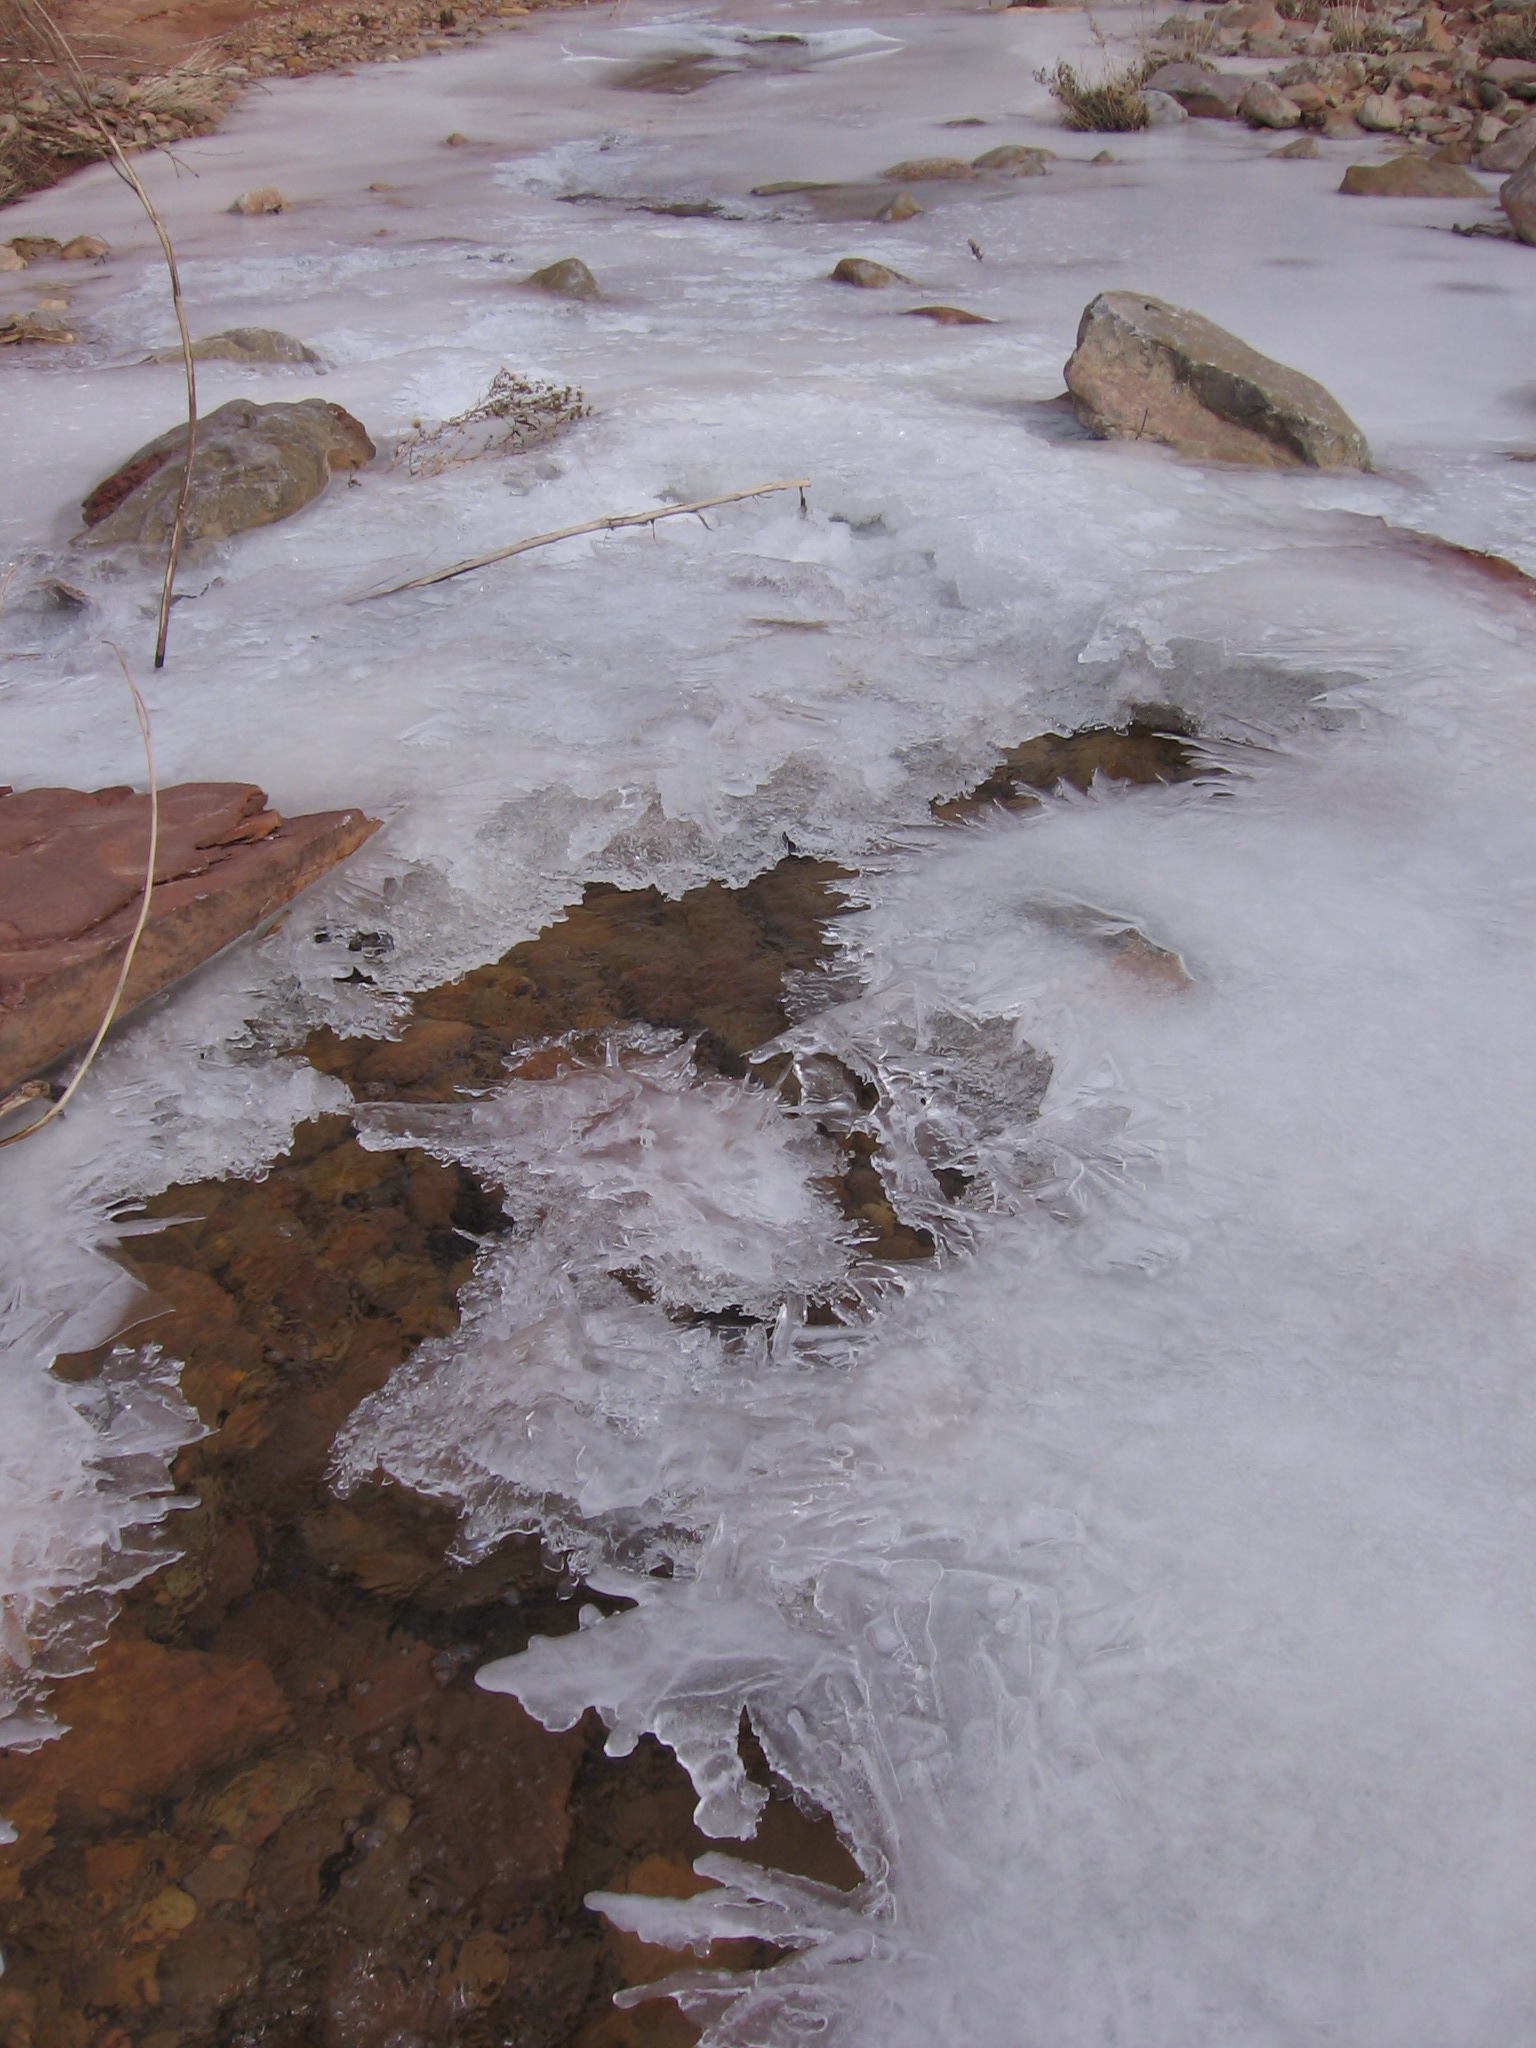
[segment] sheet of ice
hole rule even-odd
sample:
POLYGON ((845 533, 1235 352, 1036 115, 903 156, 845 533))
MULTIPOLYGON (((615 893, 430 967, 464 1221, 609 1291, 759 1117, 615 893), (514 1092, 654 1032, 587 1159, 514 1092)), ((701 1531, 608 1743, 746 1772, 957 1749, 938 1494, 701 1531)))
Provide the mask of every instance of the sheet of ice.
MULTIPOLYGON (((871 905, 844 928, 862 984, 793 1039, 866 1065, 904 1209, 942 1237, 933 1267, 854 1277, 863 1308, 843 1329, 806 1329, 798 1305, 851 1262, 815 1180, 827 1158, 809 1123, 723 1082, 694 1090, 675 1046, 627 1046, 576 1105, 539 1087, 372 1124, 505 1174, 520 1230, 483 1264, 456 1338, 421 1355, 345 1434, 343 1472, 374 1460, 466 1504, 466 1545, 535 1524, 638 1606, 495 1674, 552 1722, 599 1702, 620 1745, 655 1729, 693 1769, 709 1827, 749 1836, 754 1806, 732 1746, 744 1702, 777 1765, 839 1817, 870 1877, 854 1907, 738 1873, 719 1905, 633 1908, 693 1939, 707 1912, 804 1944, 742 1999, 699 1988, 719 2041, 858 2040, 1524 2048, 1536 1999, 1527 1931, 1536 1875, 1531 1715, 1531 692, 1523 601, 1396 545, 1380 520, 1536 563, 1529 356, 1536 269, 1527 250, 1445 231, 1479 208, 1339 199, 1344 146, 1278 165, 1263 138, 1212 122, 1092 143, 1056 130, 1033 70, 1090 44, 1076 15, 757 6, 547 19, 431 63, 280 86, 155 175, 199 330, 260 320, 318 346, 326 376, 207 368, 203 398, 324 392, 388 437, 470 401, 501 364, 584 387, 593 420, 521 463, 412 480, 383 470, 186 571, 168 668, 145 685, 163 774, 257 778, 282 809, 364 802, 390 821, 344 878, 121 1037, 52 1141, 3 1154, 7 1601, 24 1631, 165 1504, 148 1467, 103 1477, 99 1423, 43 1371, 65 1314, 77 1347, 114 1326, 113 1209, 136 1192, 262 1160, 335 1091, 280 1054, 315 1019, 348 1026, 533 932, 587 881, 742 879, 794 843, 859 862, 871 905), (1210 473, 1074 437, 1048 401, 1087 299, 1120 284, 1191 304, 1326 382, 1371 437, 1379 473, 1339 479, 1210 473), (1177 703, 1217 739, 1226 778, 941 833, 925 809, 1031 731, 1114 716, 1145 700, 1177 703), (1016 139, 1058 149, 1048 178, 932 192, 909 224, 828 224, 753 185, 871 177, 896 160, 1016 139), (348 607, 358 589, 571 520, 791 475, 810 493, 536 556, 422 595, 348 607), (665 52, 751 62, 675 98, 613 82, 665 52), (1104 934, 1129 927, 1185 963, 1190 991, 1141 982, 1104 934), (549 303, 517 280, 570 253, 601 279, 596 305, 549 303), (845 253, 879 255, 919 282, 911 295, 842 291, 825 276, 845 253), (901 313, 919 297, 971 305, 996 326, 938 331, 901 313), (241 188, 279 181, 294 210, 251 222, 222 211, 241 188), (351 931, 378 932, 372 992, 336 982, 351 931), (938 1147, 979 1171, 959 1213, 927 1177, 938 1147), (763 1315, 745 1329, 672 1321, 668 1306, 763 1315), (741 36, 808 30, 803 64, 741 36)), ((75 500, 178 409, 176 374, 138 361, 170 334, 148 237, 105 172, 15 209, 16 229, 102 231, 123 254, 70 289, 90 344, 78 358, 0 363, 0 549, 23 562, 0 626, 0 717, 13 781, 131 779, 135 737, 106 637, 146 649, 154 581, 69 549, 75 500), (27 596, 45 569, 84 585, 94 609, 70 622, 27 596)))

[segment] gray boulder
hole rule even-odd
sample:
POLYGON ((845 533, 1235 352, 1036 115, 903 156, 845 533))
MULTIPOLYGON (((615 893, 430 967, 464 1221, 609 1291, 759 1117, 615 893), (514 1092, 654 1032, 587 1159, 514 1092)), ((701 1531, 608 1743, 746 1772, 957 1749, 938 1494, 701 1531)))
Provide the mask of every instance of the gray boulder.
MULTIPOLYGON (((361 467, 373 459, 375 448, 360 423, 337 404, 318 399, 262 405, 234 400, 200 420, 184 532, 188 542, 214 541, 285 518, 322 493, 332 473, 361 467)), ((144 446, 92 491, 81 506, 92 543, 161 546, 170 536, 184 472, 187 430, 184 423, 144 446)))
POLYGON ((1066 366, 1066 381, 1079 422, 1101 438, 1151 439, 1197 459, 1233 461, 1272 467, 1370 468, 1370 455, 1364 436, 1328 393, 1313 380, 1262 355, 1204 317, 1139 293, 1102 293, 1084 310, 1075 349, 1066 366))
POLYGON ((1518 171, 1536 154, 1536 116, 1528 116, 1501 133, 1481 151, 1478 157, 1479 168, 1502 174, 1518 171))
POLYGON ((1300 125, 1301 109, 1267 79, 1253 81, 1245 92, 1240 104, 1240 112, 1250 126, 1272 130, 1286 130, 1300 125))
POLYGON ((1194 118, 1234 119, 1249 83, 1247 79, 1217 73, 1192 62, 1179 61, 1163 65, 1145 81, 1143 90, 1165 93, 1173 98, 1194 118))
POLYGON ((1524 243, 1536 245, 1536 159, 1532 159, 1505 181, 1499 193, 1501 206, 1519 238, 1524 243))
POLYGON ((576 257, 567 257, 536 271, 526 281, 529 286, 552 296, 581 301, 596 300, 600 295, 597 280, 585 262, 576 257))

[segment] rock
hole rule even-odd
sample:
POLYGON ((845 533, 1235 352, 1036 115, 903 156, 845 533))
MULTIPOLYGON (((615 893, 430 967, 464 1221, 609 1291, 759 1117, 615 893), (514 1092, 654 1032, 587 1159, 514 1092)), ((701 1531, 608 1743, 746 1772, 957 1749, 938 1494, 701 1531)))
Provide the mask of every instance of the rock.
POLYGON ((1172 95, 1162 91, 1149 89, 1143 92, 1142 97, 1149 126, 1177 125, 1188 120, 1189 116, 1183 106, 1172 95))
POLYGON ((830 274, 831 281, 864 289, 884 289, 897 282, 906 282, 899 273, 871 259, 856 257, 846 257, 839 260, 830 274))
POLYGON ((0 272, 16 272, 26 268, 26 260, 9 244, 2 244, 0 248, 0 272))
POLYGON ((972 179, 976 174, 971 164, 959 159, 935 157, 903 161, 887 168, 879 174, 883 179, 903 184, 917 182, 959 181, 972 179))
POLYGON ((1403 123, 1402 111, 1398 102, 1384 94, 1369 94, 1364 97, 1355 111, 1354 117, 1359 126, 1369 133, 1395 133, 1401 130, 1403 123))
POLYGON ((1521 242, 1536 245, 1536 161, 1530 161, 1505 181, 1499 192, 1500 204, 1521 242))
POLYGON ((916 218, 921 210, 906 189, 897 192, 885 206, 874 216, 877 221, 897 223, 916 218))
MULTIPOLYGON (((196 361, 230 361, 240 364, 318 366, 322 359, 306 345, 281 331, 257 327, 238 327, 194 340, 192 352, 196 361)), ((148 360, 163 363, 181 363, 182 351, 178 346, 157 351, 148 360)))
POLYGON ((1256 80, 1249 86, 1242 99, 1239 110, 1243 117, 1251 126, 1274 130, 1283 130, 1298 126, 1302 112, 1295 103, 1266 80, 1256 80))
POLYGON ((469 138, 460 131, 454 131, 445 138, 445 147, 455 148, 466 146, 469 138))
POLYGON ((97 261, 106 259, 111 253, 109 245, 102 237, 86 234, 74 237, 59 250, 60 259, 67 261, 97 261))
POLYGON ((1019 177, 1044 175, 1046 162, 1054 159, 1054 153, 1047 149, 1017 144, 997 146, 981 154, 972 163, 972 169, 979 172, 1001 172, 1019 177))
POLYGON ((1528 88, 1536 92, 1536 62, 1517 58, 1497 58, 1484 67, 1481 76, 1487 82, 1517 97, 1524 98, 1529 95, 1519 88, 1528 88))
POLYGON ((76 333, 64 323, 51 319, 44 311, 0 315, 0 346, 31 345, 66 346, 76 342, 76 333))
POLYGON ((977 324, 995 324, 985 316, 980 316, 963 309, 940 304, 915 307, 907 309, 907 317, 922 317, 942 326, 965 326, 977 324))
POLYGON ((1194 62, 1175 62, 1159 67, 1145 82, 1143 90, 1163 92, 1177 100, 1191 118, 1236 119, 1238 107, 1248 86, 1248 81, 1207 70, 1194 62))
POLYGON ((1310 135, 1298 137, 1278 150, 1270 152, 1271 160, 1306 160, 1316 158, 1318 151, 1316 139, 1310 135))
POLYGON ((596 300, 600 295, 597 280, 583 260, 567 256, 533 273, 526 281, 528 285, 549 295, 575 300, 596 300))
MULTIPOLYGON (((149 799, 123 787, 91 792, 43 788, 0 795, 0 1095, 90 1038, 106 1009, 140 905, 149 820, 149 799)), ((188 784, 162 789, 155 891, 124 998, 122 1014, 178 979, 272 913, 367 838, 376 825, 356 810, 286 820, 267 809, 260 789, 240 784, 188 784)))
MULTIPOLYGON (((261 405, 245 400, 231 401, 199 422, 192 484, 184 527, 187 541, 216 540, 288 517, 323 491, 333 471, 361 468, 376 452, 361 424, 337 405, 317 399, 261 405)), ((118 470, 98 484, 82 504, 82 514, 95 542, 160 547, 168 539, 179 494, 186 444, 184 423, 139 450, 118 470)))
POLYGON ((1510 129, 1509 125, 1497 114, 1484 110, 1475 117, 1468 138, 1471 148, 1480 151, 1485 149, 1510 129))
POLYGON ((1101 437, 1152 439, 1199 459, 1232 460, 1277 467, 1370 468, 1370 456, 1363 435, 1322 386, 1302 374, 1265 357, 1202 316, 1134 292, 1103 293, 1085 309, 1065 375, 1079 422, 1101 437))
POLYGON ((1529 116, 1514 125, 1506 128, 1480 152, 1479 163, 1482 168, 1502 174, 1518 170, 1536 154, 1536 116, 1529 116))
POLYGON ((1322 116, 1327 106, 1327 97, 1322 87, 1312 81, 1303 79, 1286 88, 1287 95, 1300 110, 1304 118, 1322 116))
POLYGON ((55 238, 44 236, 19 235, 11 238, 7 245, 26 263, 55 259, 61 254, 62 246, 55 238))
POLYGON ((1338 190, 1347 196, 1369 196, 1444 199, 1484 198, 1484 190, 1466 169, 1450 164, 1434 163, 1413 154, 1405 154, 1380 165, 1354 164, 1347 169, 1338 190))
POLYGON ((274 187, 264 187, 253 189, 238 196, 229 209, 232 214, 250 217, 282 213, 288 211, 288 202, 280 190, 274 187))

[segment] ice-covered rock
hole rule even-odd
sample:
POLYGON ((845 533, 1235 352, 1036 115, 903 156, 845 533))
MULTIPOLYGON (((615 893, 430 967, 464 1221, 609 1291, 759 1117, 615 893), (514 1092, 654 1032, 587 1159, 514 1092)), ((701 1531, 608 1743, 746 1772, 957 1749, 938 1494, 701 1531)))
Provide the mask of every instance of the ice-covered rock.
POLYGON ((987 150, 974 159, 971 168, 981 172, 1005 173, 1017 177, 1044 175, 1046 161, 1053 160, 1054 153, 1047 148, 1018 144, 1006 144, 987 150))
POLYGON ((1159 90, 1147 89, 1142 95, 1149 126, 1176 125, 1190 118, 1181 103, 1169 93, 1159 90))
POLYGON ((598 282, 587 264, 579 257, 565 257, 536 271, 525 281, 532 287, 549 295, 577 300, 593 300, 600 296, 598 282))
POLYGON ((1262 355, 1205 317, 1135 292, 1112 292, 1099 295, 1085 310, 1065 373, 1077 418, 1097 436, 1156 440, 1198 459, 1229 460, 1277 467, 1370 468, 1365 437, 1320 384, 1262 355))
MULTIPOLYGON (((235 399, 200 421, 184 530, 188 541, 217 540, 288 517, 323 491, 333 471, 357 469, 372 459, 376 450, 360 423, 340 406, 320 399, 262 405, 235 399)), ((90 492, 81 509, 93 542, 159 546, 168 538, 181 488, 187 433, 184 423, 146 445, 90 492)))
MULTIPOLYGON (((315 351, 297 339, 278 330, 259 327, 236 327, 199 338, 193 343, 192 352, 196 361, 226 361, 248 365, 277 365, 318 366, 321 360, 315 351)), ((182 362, 182 352, 178 345, 156 351, 150 359, 161 363, 182 362)))
POLYGON ((897 282, 904 281, 899 273, 872 259, 849 256, 839 260, 830 274, 831 281, 863 289, 884 289, 897 282))
POLYGON ((1483 187, 1460 165, 1432 161, 1407 153, 1380 165, 1356 164, 1349 166, 1339 188, 1342 195, 1445 199, 1483 198, 1483 187))

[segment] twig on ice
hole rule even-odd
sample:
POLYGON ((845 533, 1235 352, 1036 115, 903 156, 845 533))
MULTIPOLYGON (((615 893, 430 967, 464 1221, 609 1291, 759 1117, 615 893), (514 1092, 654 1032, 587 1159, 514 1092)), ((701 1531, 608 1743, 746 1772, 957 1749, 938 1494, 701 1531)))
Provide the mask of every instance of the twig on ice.
MULTIPOLYGON (((148 714, 120 648, 111 645, 127 682, 143 741, 148 771, 150 803, 150 833, 144 885, 139 915, 125 952, 114 991, 98 1030, 68 1086, 37 1121, 0 1138, 0 1148, 32 1136, 64 1111, 94 1060, 117 1013, 150 910, 158 848, 159 801, 148 714)), ((46 1083, 31 1082, 0 1101, 0 1117, 46 1092, 46 1083)))
POLYGON ((187 388, 188 434, 185 469, 171 533, 159 611, 154 666, 158 669, 164 665, 172 591, 193 474, 197 421, 195 374, 191 339, 185 315, 175 254, 167 229, 109 126, 104 122, 92 100, 90 85, 70 43, 41 0, 16 0, 19 7, 39 24, 44 38, 62 58, 85 118, 93 125, 106 147, 116 172, 133 189, 159 239, 169 273, 174 308, 179 329, 187 388))
POLYGON ((523 553, 570 538, 628 527, 655 525, 659 520, 702 513, 706 510, 788 490, 798 490, 803 494, 810 480, 796 479, 766 484, 689 503, 647 511, 606 516, 531 537, 430 574, 389 586, 385 589, 360 593, 347 602, 360 603, 399 593, 430 587, 523 553))

